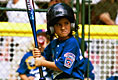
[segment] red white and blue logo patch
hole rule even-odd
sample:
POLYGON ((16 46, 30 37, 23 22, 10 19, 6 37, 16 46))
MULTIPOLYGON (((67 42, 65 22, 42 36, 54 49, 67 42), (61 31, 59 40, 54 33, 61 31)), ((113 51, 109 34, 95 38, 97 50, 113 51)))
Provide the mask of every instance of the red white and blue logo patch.
POLYGON ((69 52, 64 54, 65 59, 64 66, 68 68, 72 68, 71 67, 75 60, 75 55, 72 53, 69 52))

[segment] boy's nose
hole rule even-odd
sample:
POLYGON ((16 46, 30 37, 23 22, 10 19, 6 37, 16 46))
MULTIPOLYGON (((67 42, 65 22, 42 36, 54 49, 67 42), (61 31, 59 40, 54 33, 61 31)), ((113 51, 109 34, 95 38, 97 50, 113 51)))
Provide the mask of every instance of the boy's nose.
POLYGON ((65 27, 66 26, 62 25, 61 29, 65 29, 65 27))

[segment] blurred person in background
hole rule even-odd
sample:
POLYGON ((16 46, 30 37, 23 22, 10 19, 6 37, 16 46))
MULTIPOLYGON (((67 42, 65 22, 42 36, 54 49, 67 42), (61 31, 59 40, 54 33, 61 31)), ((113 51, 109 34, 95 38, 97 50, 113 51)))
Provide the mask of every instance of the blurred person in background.
POLYGON ((109 25, 115 25, 116 24, 115 21, 117 14, 118 6, 118 2, 117 4, 116 0, 102 0, 96 4, 93 8, 92 10, 91 23, 93 24, 97 24, 106 25, 104 24, 109 25))
MULTIPOLYGON (((19 11, 7 11, 6 14, 8 18, 8 22, 23 23, 29 23, 29 20, 27 12, 19 11)), ((9 0, 6 7, 9 8, 15 8, 22 9, 26 9, 26 4, 25 0, 9 0)), ((46 22, 46 12, 35 12, 35 17, 36 15, 35 19, 36 17, 36 24, 45 24, 46 22)), ((47 5, 50 6, 54 4, 62 2, 62 0, 50 0, 49 4, 47 5)), ((35 1, 34 3, 35 9, 39 9, 40 8, 36 5, 35 1)))
POLYGON ((64 3, 70 5, 71 4, 71 0, 50 0, 49 6, 50 6, 57 3, 64 3))
POLYGON ((53 5, 53 4, 60 3, 64 3, 70 6, 71 6, 71 0, 50 0, 50 1, 48 5, 49 7, 53 5))
MULTIPOLYGON (((8 22, 22 23, 29 23, 29 20, 27 12, 19 11, 6 11, 6 14, 8 18, 8 22)), ((9 0, 6 6, 8 8, 15 8, 22 9, 26 9, 26 4, 25 0, 9 0)), ((36 24, 45 24, 46 22, 46 13, 44 12, 35 12, 36 20, 36 24)), ((39 8, 36 4, 35 2, 34 5, 35 9, 39 9, 39 8)))
MULTIPOLYGON (((34 61, 32 50, 34 46, 34 43, 32 48, 32 45, 30 49, 29 47, 30 51, 25 54, 21 60, 19 67, 17 70, 17 72, 18 72, 21 79, 24 80, 39 80, 40 76, 39 72, 39 68, 35 66, 34 61)), ((50 37, 49 39, 49 37, 46 33, 44 29, 40 29, 38 30, 37 31, 37 39, 39 47, 41 50, 42 56, 43 54, 43 52, 44 48, 48 45, 50 37)), ((46 78, 46 80, 51 80, 51 76, 49 73, 48 75, 45 67, 43 67, 43 73, 46 78), (50 75, 50 77, 47 76, 50 75)))
POLYGON ((117 26, 118 24, 118 9, 117 11, 117 16, 115 22, 117 26))
POLYGON ((48 3, 48 7, 52 6, 53 4, 60 3, 63 1, 61 0, 50 0, 49 5, 48 3))
MULTIPOLYGON (((71 6, 71 2, 72 0, 64 0, 61 2, 63 2, 69 5, 70 6, 71 6)), ((73 2, 74 2, 75 1, 73 1, 73 2)))

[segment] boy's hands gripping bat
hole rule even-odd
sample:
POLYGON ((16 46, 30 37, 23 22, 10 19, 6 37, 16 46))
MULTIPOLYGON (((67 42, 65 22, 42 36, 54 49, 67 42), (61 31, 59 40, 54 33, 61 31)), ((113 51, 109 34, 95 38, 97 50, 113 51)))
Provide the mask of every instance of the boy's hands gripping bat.
MULTIPOLYGON (((26 0, 27 11, 30 23, 32 30, 35 43, 35 48, 40 48, 38 46, 37 37, 36 30, 36 26, 34 25, 36 25, 35 21, 35 17, 34 6, 33 0, 26 0)), ((38 80, 45 80, 44 76, 43 75, 42 67, 39 67, 40 77, 40 79, 38 80)))

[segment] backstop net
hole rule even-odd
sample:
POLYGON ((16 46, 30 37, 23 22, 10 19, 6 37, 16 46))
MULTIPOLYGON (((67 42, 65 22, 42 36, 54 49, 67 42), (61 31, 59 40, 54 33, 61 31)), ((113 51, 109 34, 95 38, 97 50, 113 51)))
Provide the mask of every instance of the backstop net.
MULTIPOLYGON (((30 25, 29 23, 14 23, 4 22, 0 22, 0 72, 0 80, 4 80, 8 79, 15 80, 20 79, 17 72, 16 71, 20 62, 21 59, 25 53, 29 50, 30 50, 31 46, 30 46, 33 39, 33 37, 30 25)), ((86 58, 88 54, 88 50, 89 50, 90 57, 89 57, 94 67, 95 79, 96 80, 105 80, 111 76, 114 76, 118 69, 118 36, 118 26, 97 25, 90 25, 91 32, 90 33, 90 48, 85 52, 85 56, 86 58)), ((88 25, 85 25, 85 40, 88 40, 88 25)), ((42 25, 37 25, 37 29, 46 29, 46 25, 44 24, 42 25)), ((81 26, 80 24, 79 35, 81 35, 81 26)))
MULTIPOLYGON (((23 55, 32 48, 31 46, 33 41, 33 37, 31 28, 29 22, 27 23, 12 23, 8 22, 8 18, 6 14, 6 10, 7 11, 4 7, 6 7, 7 3, 10 0, 0 0, 0 7, 2 7, 0 11, 0 80, 20 80, 20 77, 19 77, 17 72, 16 71, 23 55), (4 8, 5 10, 2 9, 4 8)), ((89 31, 88 29, 90 26, 90 48, 84 53, 86 58, 87 56, 89 54, 90 61, 91 61, 94 67, 95 79, 96 80, 105 80, 110 77, 118 74, 118 35, 118 26, 114 25, 85 25, 85 40, 88 41, 88 35, 89 31)), ((42 9, 46 9, 48 8, 48 4, 50 0, 40 0, 40 2, 37 0, 35 0, 37 5, 42 9)), ((38 24, 36 25, 37 29, 46 29, 46 24, 38 25, 38 24)), ((82 32, 82 28, 80 24, 80 29, 78 30, 79 34, 80 37, 82 32)), ((11 11, 13 12, 18 9, 15 9, 11 11)), ((13 15, 18 17, 20 14, 18 15, 13 15)), ((98 1, 96 0, 91 0, 94 1, 98 1)), ((20 13, 21 11, 17 12, 20 13)), ((72 0, 74 1, 76 0, 72 0)), ((87 12, 86 14, 88 14, 87 12)), ((42 15, 41 17, 43 17, 42 15)))

